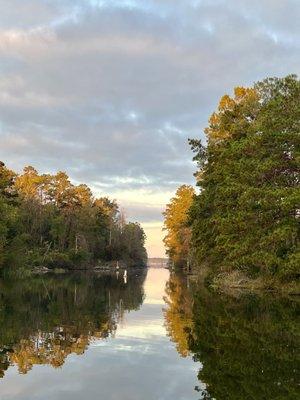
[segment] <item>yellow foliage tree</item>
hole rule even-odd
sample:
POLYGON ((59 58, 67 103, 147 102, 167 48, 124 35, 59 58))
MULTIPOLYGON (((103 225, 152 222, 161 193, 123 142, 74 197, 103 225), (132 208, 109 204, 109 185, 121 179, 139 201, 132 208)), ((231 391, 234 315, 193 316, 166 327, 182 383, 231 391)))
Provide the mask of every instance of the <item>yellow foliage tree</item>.
POLYGON ((167 252, 172 260, 176 263, 179 264, 185 261, 188 257, 190 240, 191 235, 190 228, 187 226, 188 212, 192 204, 195 192, 192 186, 183 185, 177 189, 175 197, 173 197, 168 205, 167 204, 164 214, 164 229, 168 232, 164 239, 164 243, 167 249, 167 252))
POLYGON ((44 193, 46 187, 51 176, 47 175, 39 175, 35 168, 31 166, 28 166, 23 169, 23 174, 17 176, 15 180, 15 187, 20 195, 24 198, 28 200, 37 199, 43 201, 44 193))

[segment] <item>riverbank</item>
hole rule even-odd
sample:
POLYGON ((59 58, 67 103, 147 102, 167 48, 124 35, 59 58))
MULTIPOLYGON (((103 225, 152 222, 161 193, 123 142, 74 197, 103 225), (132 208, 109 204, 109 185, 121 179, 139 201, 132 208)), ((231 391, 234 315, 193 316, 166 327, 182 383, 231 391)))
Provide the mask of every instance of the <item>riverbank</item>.
POLYGON ((147 268, 147 265, 137 266, 129 266, 123 262, 118 262, 112 261, 110 262, 105 262, 97 264, 90 266, 84 266, 82 267, 78 266, 70 269, 58 268, 49 268, 45 266, 34 267, 29 271, 33 274, 54 273, 80 272, 113 272, 129 270, 139 270, 147 268))
POLYGON ((224 272, 213 274, 207 266, 202 266, 197 268, 196 268, 188 275, 188 279, 196 285, 203 285, 211 290, 219 293, 232 294, 236 292, 251 292, 255 293, 260 292, 264 293, 271 292, 279 294, 300 296, 300 282, 295 281, 287 282, 282 282, 276 277, 271 277, 261 276, 254 279, 247 276, 246 274, 239 271, 224 272))
POLYGON ((294 282, 282 282, 276 278, 267 278, 261 277, 254 279, 250 279, 245 275, 238 271, 235 271, 231 273, 226 273, 220 274, 213 278, 210 286, 214 289, 223 292, 229 292, 235 290, 253 291, 251 292, 260 291, 273 292, 291 295, 300 295, 300 283, 294 282))
POLYGON ((40 275, 59 275, 76 273, 97 274, 111 274, 120 273, 124 275, 135 273, 142 271, 146 271, 148 268, 146 264, 133 266, 130 266, 123 262, 117 262, 119 263, 115 262, 104 262, 100 264, 96 264, 82 267, 78 266, 70 269, 66 268, 57 267, 53 268, 49 268, 46 266, 36 266, 29 268, 19 268, 15 270, 7 269, 0 270, 0 277, 6 278, 19 279, 23 279, 32 277, 40 275))

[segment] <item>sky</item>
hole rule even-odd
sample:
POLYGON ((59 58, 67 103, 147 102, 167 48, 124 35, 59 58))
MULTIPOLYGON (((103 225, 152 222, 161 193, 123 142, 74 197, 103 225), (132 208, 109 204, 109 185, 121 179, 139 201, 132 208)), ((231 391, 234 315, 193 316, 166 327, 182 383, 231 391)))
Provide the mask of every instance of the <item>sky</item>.
POLYGON ((74 183, 87 183, 97 196, 107 195, 119 201, 129 220, 140 222, 146 231, 148 255, 153 257, 164 256, 162 224, 162 211, 180 184, 194 184, 192 155, 187 142, 188 138, 204 138, 203 130, 210 115, 216 107, 221 96, 239 85, 247 86, 268 76, 282 76, 292 73, 300 74, 300 0, 294 0, 86 0, 0 0, 0 159, 10 168, 20 172, 25 165, 34 165, 41 173, 65 170, 74 183))

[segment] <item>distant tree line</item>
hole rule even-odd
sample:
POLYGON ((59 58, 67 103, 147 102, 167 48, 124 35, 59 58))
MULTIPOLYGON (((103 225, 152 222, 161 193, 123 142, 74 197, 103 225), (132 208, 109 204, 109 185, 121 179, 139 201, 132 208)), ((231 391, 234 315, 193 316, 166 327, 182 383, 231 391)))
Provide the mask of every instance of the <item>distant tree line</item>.
POLYGON ((87 268, 97 262, 119 260, 130 266, 136 265, 141 266, 146 264, 145 236, 144 231, 138 223, 127 223, 123 213, 116 202, 106 197, 95 198, 86 184, 73 185, 66 173, 62 172, 53 175, 49 174, 40 174, 31 166, 25 167, 22 174, 17 174, 6 167, 3 162, 0 162, 0 265, 11 270, 36 266, 46 266, 52 268, 87 268))
POLYGON ((221 98, 217 111, 212 114, 205 132, 207 139, 205 144, 195 139, 189 140, 198 168, 196 175, 199 194, 194 195, 192 189, 184 186, 178 190, 176 196, 167 207, 165 214, 165 226, 168 232, 165 241, 170 255, 175 263, 185 265, 192 257, 194 265, 198 271, 205 267, 211 275, 224 277, 233 272, 243 274, 252 280, 262 276, 271 284, 274 279, 283 282, 297 281, 300 274, 299 230, 300 214, 300 155, 299 151, 300 137, 300 81, 296 76, 290 75, 283 78, 268 78, 250 88, 236 87, 233 97, 226 95, 221 98))

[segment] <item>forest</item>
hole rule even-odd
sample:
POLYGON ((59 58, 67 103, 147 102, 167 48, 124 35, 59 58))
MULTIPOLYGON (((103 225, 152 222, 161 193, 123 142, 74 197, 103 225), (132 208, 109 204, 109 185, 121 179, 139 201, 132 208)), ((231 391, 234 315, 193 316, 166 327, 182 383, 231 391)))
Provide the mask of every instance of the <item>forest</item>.
POLYGON ((119 261, 129 267, 146 265, 145 235, 143 229, 138 223, 126 222, 124 213, 119 207, 115 200, 111 200, 107 197, 95 198, 86 184, 73 185, 65 172, 59 172, 53 175, 49 174, 39 174, 36 169, 31 166, 26 166, 20 175, 8 169, 2 161, 0 167, 0 270, 17 274, 31 270, 36 267, 42 267, 52 269, 88 269, 100 263, 109 263, 119 261))
POLYGON ((174 197, 167 206, 164 213, 166 236, 164 240, 172 263, 177 268, 202 276, 213 286, 224 288, 232 286, 259 287, 268 289, 294 287, 295 292, 299 290, 300 260, 299 243, 300 197, 299 183, 300 161, 299 147, 300 141, 300 81, 294 74, 281 78, 268 78, 248 88, 236 87, 233 96, 225 95, 221 98, 217 109, 210 117, 208 126, 205 130, 206 141, 202 143, 199 139, 189 139, 197 167, 195 175, 197 184, 196 190, 188 185, 181 186, 174 197))

